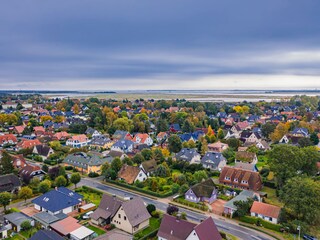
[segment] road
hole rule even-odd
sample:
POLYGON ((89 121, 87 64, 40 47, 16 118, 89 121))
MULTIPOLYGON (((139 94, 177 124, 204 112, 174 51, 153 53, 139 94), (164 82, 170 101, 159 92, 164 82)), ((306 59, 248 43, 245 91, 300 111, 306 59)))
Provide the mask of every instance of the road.
MULTIPOLYGON (((275 239, 267 235, 251 229, 241 226, 236 223, 226 219, 220 218, 215 215, 211 215, 213 218, 215 223, 220 231, 223 231, 231 234, 241 239, 248 240, 266 240, 275 239)), ((126 197, 134 197, 138 196, 142 198, 145 203, 155 205, 157 209, 166 212, 167 206, 168 208, 168 203, 163 202, 159 200, 157 200, 143 196, 121 189, 111 186, 102 184, 99 179, 82 178, 81 182, 80 182, 79 186, 83 185, 101 190, 111 194, 116 195, 123 198, 126 197)), ((187 218, 192 221, 199 222, 202 220, 206 219, 209 215, 207 215, 195 212, 179 207, 180 211, 187 213, 187 218)))

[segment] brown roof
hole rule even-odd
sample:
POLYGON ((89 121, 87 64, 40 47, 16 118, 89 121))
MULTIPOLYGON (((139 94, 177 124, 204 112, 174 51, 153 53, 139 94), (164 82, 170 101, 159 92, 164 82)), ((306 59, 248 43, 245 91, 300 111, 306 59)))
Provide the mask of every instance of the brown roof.
POLYGON ((148 173, 148 172, 152 172, 156 170, 157 166, 157 162, 153 159, 150 160, 142 162, 143 169, 148 173))
POLYGON ((197 226, 194 229, 197 234, 199 239, 204 240, 222 240, 222 238, 212 218, 213 217, 210 217, 208 218, 202 222, 197 226))
POLYGON ((254 153, 242 151, 238 152, 237 151, 235 158, 237 160, 247 162, 252 162, 256 156, 256 154, 254 153))
POLYGON ((184 220, 178 219, 176 217, 165 214, 162 219, 160 227, 157 236, 168 240, 185 240, 193 230, 196 226, 196 224, 189 222, 184 220))
POLYGON ((223 168, 219 178, 219 182, 225 184, 231 185, 232 187, 248 189, 252 190, 257 191, 261 190, 262 186, 262 180, 260 174, 257 172, 252 171, 244 169, 230 167, 228 166, 227 166, 223 168), (226 177, 230 178, 230 180, 226 180, 226 177), (242 183, 242 181, 247 181, 247 183, 242 183))
POLYGON ((97 220, 100 218, 107 219, 110 217, 112 218, 116 213, 120 207, 122 203, 122 201, 115 197, 105 194, 104 194, 101 199, 99 207, 93 212, 90 216, 92 219, 97 220))
POLYGON ((213 192, 216 188, 216 187, 212 179, 210 178, 208 178, 208 179, 195 185, 191 187, 191 189, 197 197, 205 197, 209 198, 211 197, 213 192))
POLYGON ((251 208, 250 212, 261 214, 261 215, 278 219, 281 209, 280 207, 264 203, 255 201, 254 202, 251 208))
POLYGON ((83 226, 79 224, 77 219, 73 218, 69 216, 69 217, 66 218, 60 221, 53 223, 50 227, 57 232, 64 236, 65 236, 83 226))
POLYGON ((127 183, 132 184, 138 175, 141 169, 140 168, 135 166, 131 166, 124 164, 118 173, 118 177, 125 180, 127 183))

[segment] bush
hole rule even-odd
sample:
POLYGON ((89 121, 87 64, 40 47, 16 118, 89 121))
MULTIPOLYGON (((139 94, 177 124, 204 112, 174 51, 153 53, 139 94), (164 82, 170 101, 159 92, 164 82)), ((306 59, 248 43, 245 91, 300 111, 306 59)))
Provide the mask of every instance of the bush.
POLYGON ((65 170, 73 170, 73 167, 71 166, 65 166, 65 170))
POLYGON ((260 223, 264 228, 272 230, 279 232, 280 232, 281 226, 281 225, 274 224, 259 218, 248 216, 242 216, 244 217, 240 217, 239 220, 246 223, 258 225, 257 223, 260 223))
POLYGON ((276 189, 276 185, 275 182, 270 181, 266 180, 264 181, 263 182, 264 186, 272 188, 272 189, 276 189))
POLYGON ((153 211, 151 214, 151 216, 155 218, 159 218, 160 216, 160 212, 158 211, 153 211))
POLYGON ((150 214, 155 211, 156 211, 156 209, 155 205, 151 204, 148 204, 146 208, 147 208, 147 209, 150 214))
POLYGON ((180 204, 193 208, 198 209, 204 211, 208 211, 208 208, 205 204, 201 203, 196 203, 188 201, 182 198, 178 198, 174 199, 174 201, 180 204))
POLYGON ((95 172, 91 172, 87 175, 91 178, 94 178, 99 176, 99 174, 95 172))

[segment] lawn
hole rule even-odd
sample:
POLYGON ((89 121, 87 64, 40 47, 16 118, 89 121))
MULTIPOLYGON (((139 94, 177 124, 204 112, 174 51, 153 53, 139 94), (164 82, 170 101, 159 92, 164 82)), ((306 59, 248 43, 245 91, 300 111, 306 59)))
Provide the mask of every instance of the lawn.
POLYGON ((95 232, 98 236, 105 234, 105 231, 99 228, 93 226, 89 224, 86 226, 86 227, 90 229, 95 232))
POLYGON ((20 234, 26 238, 28 239, 35 234, 38 230, 39 229, 33 228, 29 229, 31 230, 24 231, 20 231, 20 234))
POLYGON ((84 188, 79 188, 75 191, 78 193, 82 195, 83 195, 85 200, 95 204, 97 206, 99 205, 102 197, 102 194, 97 194, 99 193, 91 192, 90 190, 82 189, 84 188))
POLYGON ((24 240, 24 238, 18 235, 14 235, 16 236, 13 236, 9 238, 5 239, 8 240, 24 240))
POLYGON ((141 231, 140 231, 134 235, 134 239, 139 239, 144 236, 145 236, 158 229, 159 229, 161 221, 161 219, 160 218, 156 218, 152 217, 149 222, 149 227, 146 228, 141 231))
POLYGON ((265 198, 265 202, 270 204, 282 207, 283 205, 283 203, 281 203, 276 195, 276 190, 268 187, 263 187, 261 191, 262 192, 266 192, 267 194, 267 198, 265 198))

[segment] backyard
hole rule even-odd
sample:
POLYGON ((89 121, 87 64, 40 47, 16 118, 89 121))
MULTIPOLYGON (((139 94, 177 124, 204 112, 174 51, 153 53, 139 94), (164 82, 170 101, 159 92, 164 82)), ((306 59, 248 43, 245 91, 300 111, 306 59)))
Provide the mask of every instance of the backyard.
POLYGON ((146 228, 139 232, 134 235, 134 239, 139 239, 146 236, 150 234, 158 229, 159 229, 161 221, 161 218, 156 218, 152 217, 151 219, 150 217, 149 225, 150 223, 149 227, 146 228))

